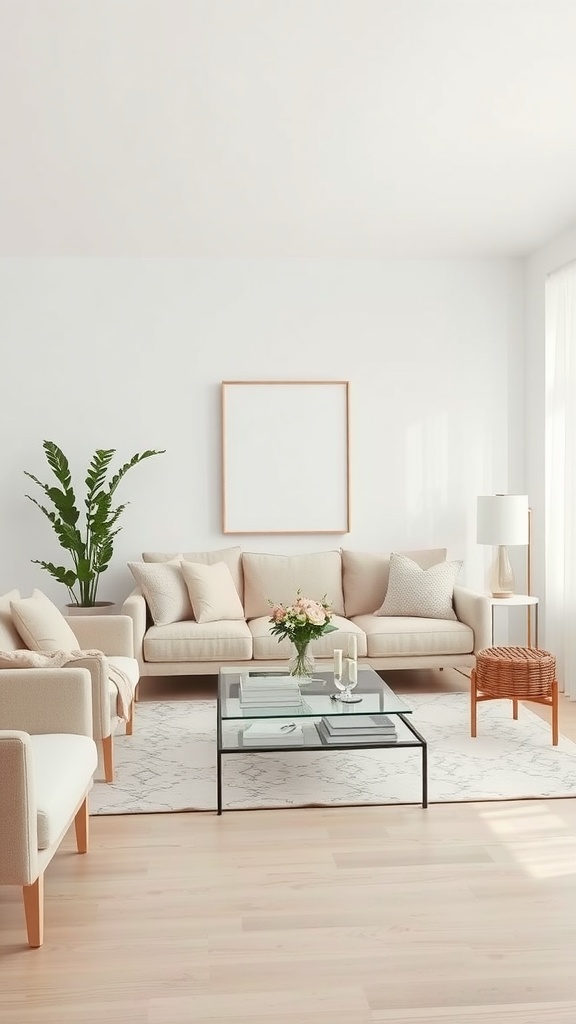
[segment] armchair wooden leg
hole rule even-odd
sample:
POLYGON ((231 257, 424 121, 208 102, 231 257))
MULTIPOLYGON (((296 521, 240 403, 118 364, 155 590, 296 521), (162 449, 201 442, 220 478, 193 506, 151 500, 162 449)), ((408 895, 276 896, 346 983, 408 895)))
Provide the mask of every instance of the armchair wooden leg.
POLYGON ((87 796, 75 816, 75 828, 77 848, 78 853, 86 853, 88 849, 89 831, 89 820, 88 799, 87 796))
POLYGON ((31 948, 39 948, 43 942, 44 920, 44 877, 42 873, 32 884, 23 886, 23 895, 28 941, 31 948))
POLYGON ((113 782, 114 778, 113 742, 113 737, 111 735, 102 738, 102 744, 105 781, 109 783, 113 782))
POLYGON ((135 700, 133 699, 131 703, 130 708, 129 717, 126 723, 126 735, 132 735, 133 733, 134 714, 135 708, 135 700))

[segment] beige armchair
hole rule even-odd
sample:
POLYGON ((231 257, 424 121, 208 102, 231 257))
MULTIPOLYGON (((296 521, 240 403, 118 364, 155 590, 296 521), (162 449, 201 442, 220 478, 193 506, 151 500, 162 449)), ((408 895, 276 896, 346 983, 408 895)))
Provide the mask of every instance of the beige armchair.
POLYGON ((72 663, 77 666, 83 665, 89 669, 92 680, 92 704, 94 736, 101 751, 105 782, 113 782, 114 772, 113 736, 124 722, 118 712, 118 692, 108 669, 118 668, 129 682, 131 691, 130 710, 125 725, 126 735, 133 735, 135 695, 139 679, 139 666, 133 655, 133 630, 131 617, 124 615, 91 615, 72 617, 68 621, 78 641, 79 650, 99 650, 105 655, 105 659, 88 658, 72 663))
POLYGON ((29 946, 40 947, 43 941, 44 905, 43 881, 45 870, 74 820, 78 853, 86 853, 88 848, 88 794, 98 762, 96 745, 92 737, 92 686, 90 674, 85 668, 68 668, 64 671, 34 669, 0 673, 0 885, 22 885, 29 946))
MULTIPOLYGON (((30 598, 22 600, 17 590, 0 597, 0 651, 12 652, 23 648, 42 653, 77 650, 102 652, 103 657, 90 656, 72 661, 64 668, 35 670, 56 672, 59 678, 71 668, 86 668, 91 676, 93 735, 98 747, 99 759, 105 780, 112 783, 114 776, 113 735, 124 722, 127 734, 132 735, 136 688, 139 680, 139 664, 133 656, 133 630, 131 617, 124 615, 88 615, 64 617, 57 607, 37 589, 30 598), (115 669, 122 674, 123 691, 127 691, 125 718, 119 712, 119 697, 118 680, 115 669)), ((0 674, 7 674, 19 679, 24 670, 19 667, 0 669, 0 674)))

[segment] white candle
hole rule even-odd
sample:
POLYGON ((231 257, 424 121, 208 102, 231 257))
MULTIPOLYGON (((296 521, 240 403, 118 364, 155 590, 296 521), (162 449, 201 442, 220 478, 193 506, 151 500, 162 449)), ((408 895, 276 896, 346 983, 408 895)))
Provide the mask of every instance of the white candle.
POLYGON ((356 662, 357 658, 357 638, 355 634, 349 637, 349 642, 348 646, 349 654, 349 658, 356 662))
POLYGON ((334 649, 334 674, 340 678, 342 674, 342 665, 343 651, 340 649, 334 649))
POLYGON ((349 679, 351 683, 357 683, 357 665, 356 661, 350 658, 348 661, 348 673, 349 679))

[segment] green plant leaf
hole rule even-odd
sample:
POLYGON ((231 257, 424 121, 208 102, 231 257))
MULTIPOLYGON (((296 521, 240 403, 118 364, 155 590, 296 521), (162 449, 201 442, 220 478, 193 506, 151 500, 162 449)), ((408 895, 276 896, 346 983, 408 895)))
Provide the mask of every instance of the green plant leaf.
POLYGON ((116 453, 116 449, 97 449, 91 458, 85 478, 86 495, 83 502, 84 513, 82 518, 72 483, 68 460, 61 449, 53 441, 44 440, 43 447, 48 464, 60 487, 47 484, 30 472, 24 471, 25 475, 41 489, 52 508, 42 504, 28 493, 24 496, 37 506, 50 523, 62 548, 70 554, 72 567, 59 566, 37 559, 32 560, 65 586, 76 604, 95 605, 100 576, 108 567, 113 556, 114 539, 121 529, 117 524, 128 503, 112 508, 112 495, 129 469, 151 456, 165 453, 165 450, 148 450, 134 455, 107 481, 111 461, 116 453))

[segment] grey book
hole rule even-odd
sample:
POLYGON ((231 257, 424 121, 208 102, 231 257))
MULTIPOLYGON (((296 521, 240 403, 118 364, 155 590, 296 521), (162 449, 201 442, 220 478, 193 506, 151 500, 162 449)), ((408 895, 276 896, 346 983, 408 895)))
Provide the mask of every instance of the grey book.
POLYGON ((396 733, 396 726, 392 719, 387 716, 353 715, 337 716, 324 716, 321 720, 327 731, 332 735, 355 735, 396 733))
POLYGON ((330 734, 323 725, 322 720, 315 723, 317 731, 323 744, 328 745, 338 745, 366 743, 393 743, 397 741, 397 735, 396 731, 374 732, 368 730, 360 731, 355 734, 344 733, 340 735, 330 734))

